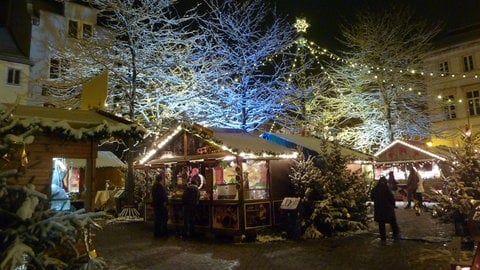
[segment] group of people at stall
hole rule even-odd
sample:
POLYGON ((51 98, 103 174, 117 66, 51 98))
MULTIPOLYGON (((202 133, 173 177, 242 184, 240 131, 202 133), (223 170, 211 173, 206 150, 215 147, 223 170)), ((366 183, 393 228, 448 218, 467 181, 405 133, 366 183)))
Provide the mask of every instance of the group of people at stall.
MULTIPOLYGON (((182 238, 186 239, 190 238, 194 235, 195 221, 194 217, 195 215, 195 210, 199 202, 200 196, 199 190, 204 184, 204 178, 200 173, 198 168, 193 168, 182 196, 184 226, 183 227, 182 238)), ((162 182, 162 175, 159 174, 155 176, 155 181, 152 187, 151 193, 152 197, 152 206, 154 210, 154 236, 159 237, 167 235, 168 210, 167 208, 168 198, 166 190, 162 182)))

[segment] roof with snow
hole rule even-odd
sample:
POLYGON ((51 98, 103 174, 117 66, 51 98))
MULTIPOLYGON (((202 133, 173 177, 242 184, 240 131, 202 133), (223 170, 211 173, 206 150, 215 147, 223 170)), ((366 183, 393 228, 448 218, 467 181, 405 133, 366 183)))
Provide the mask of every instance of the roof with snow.
POLYGON ((232 129, 205 127, 195 124, 191 125, 187 124, 183 124, 171 130, 154 143, 153 149, 144 156, 139 164, 150 163, 162 163, 205 158, 216 158, 230 155, 242 157, 246 159, 266 159, 293 158, 297 155, 296 151, 280 145, 270 142, 239 129, 232 129), (190 147, 182 153, 179 151, 176 153, 170 146, 176 141, 184 144, 180 134, 186 134, 190 138, 185 148, 190 147), (158 153, 161 153, 168 149, 172 150, 168 156, 159 156, 158 153), (196 146, 190 146, 196 140, 202 141, 196 146))
MULTIPOLYGON (((310 136, 306 136, 299 134, 294 134, 272 133, 267 132, 260 135, 265 139, 272 142, 291 148, 301 147, 310 150, 309 152, 313 152, 314 155, 321 155, 325 150, 322 146, 323 141, 316 137, 310 136)), ((342 156, 348 156, 358 160, 373 160, 373 156, 348 148, 349 147, 340 146, 340 152, 342 156)), ((331 142, 326 143, 331 151, 335 145, 331 142)))
POLYGON ((0 60, 30 65, 31 63, 28 57, 22 53, 18 47, 15 43, 12 37, 7 28, 3 27, 0 27, 0 60))
MULTIPOLYGON (((109 151, 98 151, 98 156, 97 156, 95 164, 96 164, 96 168, 116 168, 114 167, 126 168, 127 166, 126 164, 119 159, 116 155, 109 151)), ((73 167, 80 168, 84 168, 86 165, 86 160, 84 159, 69 159, 69 164, 73 167)))
POLYGON ((142 127, 126 119, 118 117, 105 111, 95 110, 71 110, 56 108, 8 104, 0 104, 0 111, 6 112, 10 114, 16 125, 25 128, 36 126, 46 133, 54 133, 69 138, 78 140, 88 138, 104 139, 111 137, 119 137, 132 136, 137 137, 145 132, 142 127))
POLYGON ((439 148, 427 148, 425 144, 421 142, 404 142, 400 140, 396 140, 383 149, 379 151, 374 155, 376 158, 377 163, 383 163, 406 162, 413 162, 434 160, 438 160, 445 161, 448 154, 448 152, 439 148))

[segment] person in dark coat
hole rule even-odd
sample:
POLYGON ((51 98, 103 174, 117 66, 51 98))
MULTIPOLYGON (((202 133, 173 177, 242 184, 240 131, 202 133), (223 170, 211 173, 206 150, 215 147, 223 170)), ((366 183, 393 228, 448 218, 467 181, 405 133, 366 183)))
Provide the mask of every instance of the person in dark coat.
POLYGON ((416 170, 412 165, 409 169, 409 175, 408 175, 406 187, 407 191, 407 206, 404 208, 411 208, 411 204, 412 202, 415 198, 416 191, 418 186, 419 178, 418 172, 416 170))
POLYGON ((195 180, 191 180, 191 182, 187 184, 187 186, 182 196, 184 225, 183 236, 185 238, 193 237, 194 233, 194 229, 195 223, 194 217, 196 208, 199 202, 200 194, 198 188, 198 184, 195 180))
POLYGON ((371 198, 374 203, 374 219, 378 224, 379 229, 380 237, 382 241, 386 241, 386 231, 385 224, 389 223, 391 227, 394 239, 397 239, 399 236, 399 228, 397 223, 396 218, 394 207, 395 207, 395 202, 394 197, 390 189, 387 184, 387 180, 383 175, 379 180, 376 186, 372 189, 371 194, 371 198))
POLYGON ((162 177, 160 174, 156 176, 154 185, 152 187, 152 206, 154 210, 154 236, 156 237, 163 236, 167 234, 167 230, 168 212, 166 205, 168 200, 166 191, 162 183, 162 177))
POLYGON ((389 173, 388 181, 388 185, 392 191, 393 192, 397 191, 398 187, 398 182, 395 178, 394 173, 395 172, 391 171, 389 173))

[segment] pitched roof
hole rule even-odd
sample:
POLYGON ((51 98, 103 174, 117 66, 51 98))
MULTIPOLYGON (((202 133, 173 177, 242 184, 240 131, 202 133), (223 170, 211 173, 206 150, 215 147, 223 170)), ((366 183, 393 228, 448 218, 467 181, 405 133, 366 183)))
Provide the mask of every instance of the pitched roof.
POLYGON ((379 163, 407 162, 423 161, 432 160, 440 160, 444 161, 446 152, 443 155, 441 149, 436 149, 432 148, 427 150, 423 143, 415 142, 405 142, 398 140, 396 140, 390 144, 386 147, 375 154, 376 160, 379 163))
POLYGON ((71 110, 56 108, 43 107, 23 105, 5 104, 0 104, 0 111, 10 112, 12 118, 17 121, 17 125, 26 127, 33 125, 39 126, 45 131, 53 133, 62 133, 66 137, 70 137, 76 139, 82 139, 88 137, 94 137, 100 139, 107 138, 113 136, 121 136, 127 134, 133 136, 144 133, 144 129, 132 122, 126 119, 118 117, 105 111, 83 110, 71 110))
POLYGON ((206 156, 219 157, 229 155, 239 156, 248 159, 253 159, 257 158, 264 159, 291 158, 296 157, 297 151, 288 148, 268 141, 239 129, 233 129, 205 127, 195 124, 191 125, 187 124, 182 124, 168 132, 154 143, 154 149, 147 153, 140 162, 142 164, 148 162, 160 162, 167 161, 167 159, 157 160, 152 159, 155 155, 163 149, 183 131, 195 136, 208 143, 222 150, 221 152, 217 152, 210 155, 201 154, 187 157, 182 156, 168 159, 168 161, 190 160, 193 158, 201 158, 206 156))
MULTIPOLYGON (((320 156, 325 150, 322 146, 322 140, 318 138, 311 136, 304 136, 300 134, 294 134, 272 133, 267 132, 263 134, 262 133, 262 137, 269 141, 292 148, 296 148, 298 146, 308 149, 315 152, 320 156)), ((373 156, 351 149, 347 147, 341 146, 340 151, 341 155, 345 156, 349 156, 359 160, 372 160, 373 156)), ((327 142, 330 150, 333 150, 334 144, 330 142, 327 142)))
POLYGON ((23 54, 17 46, 7 28, 3 27, 0 27, 0 60, 17 63, 25 64, 30 65, 31 63, 28 57, 23 54))
MULTIPOLYGON (((113 168, 117 167, 126 168, 127 166, 126 164, 119 159, 116 155, 109 151, 98 151, 98 155, 96 159, 96 168, 113 168)), ((70 165, 74 167, 80 168, 84 168, 86 165, 86 160, 84 159, 69 159, 70 165)))

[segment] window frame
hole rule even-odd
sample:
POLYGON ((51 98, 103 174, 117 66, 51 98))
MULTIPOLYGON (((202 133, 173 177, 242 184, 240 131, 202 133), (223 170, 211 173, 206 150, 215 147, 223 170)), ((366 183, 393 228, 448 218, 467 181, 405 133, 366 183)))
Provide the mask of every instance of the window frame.
POLYGON ((468 114, 469 116, 473 116, 480 115, 480 90, 474 90, 472 91, 467 91, 466 94, 468 105, 468 114))
POLYGON ((84 22, 77 20, 69 19, 68 22, 68 27, 67 29, 68 37, 78 39, 89 39, 93 36, 94 30, 94 25, 89 23, 84 22))
POLYGON ((467 72, 474 70, 475 64, 474 66, 473 56, 471 55, 467 55, 469 56, 464 56, 463 59, 464 67, 464 71, 467 72))
POLYGON ((51 57, 49 63, 49 79, 59 79, 68 74, 69 63, 68 60, 59 58, 51 57), (52 64, 53 61, 57 62, 56 66, 52 64), (52 70, 56 70, 53 73, 52 70))
POLYGON ((14 86, 20 86, 21 84, 21 76, 22 70, 18 68, 12 67, 7 67, 6 75, 6 79, 5 81, 7 85, 14 86))
POLYGON ((443 61, 439 63, 439 71, 444 75, 449 75, 449 65, 448 61, 443 61))
POLYGON ((448 97, 444 97, 444 102, 447 104, 444 106, 444 110, 445 114, 447 120, 452 120, 457 119, 457 111, 456 113, 457 108, 455 104, 455 100, 454 95, 448 95, 448 97))

